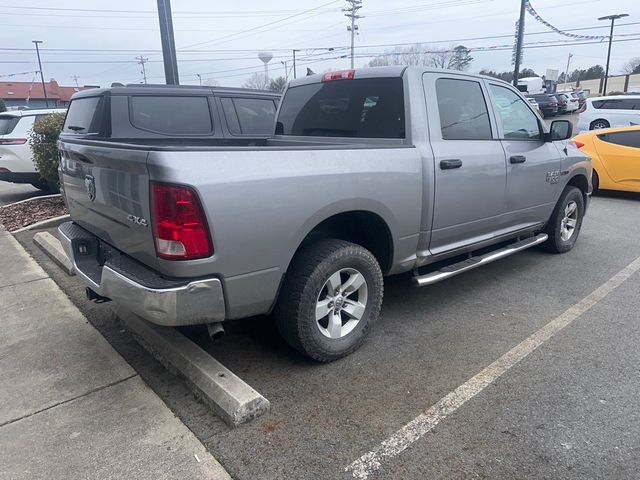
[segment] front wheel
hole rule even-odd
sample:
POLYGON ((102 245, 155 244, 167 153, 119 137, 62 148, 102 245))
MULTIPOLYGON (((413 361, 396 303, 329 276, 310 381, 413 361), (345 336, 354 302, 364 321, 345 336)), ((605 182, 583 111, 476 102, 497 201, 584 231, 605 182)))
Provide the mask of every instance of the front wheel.
POLYGON ((294 259, 281 289, 275 314, 278 328, 282 336, 292 347, 316 361, 327 362, 341 358, 355 351, 363 342, 370 328, 378 318, 383 296, 383 278, 379 264, 371 252, 356 244, 340 240, 331 239, 317 242, 303 249, 294 259))
POLYGON ((597 170, 593 170, 592 175, 592 195, 594 195, 598 193, 599 187, 599 177, 596 171, 597 170))
POLYGON ((548 240, 542 245, 549 251, 555 253, 565 253, 572 249, 576 241, 580 231, 583 219, 585 208, 584 198, 582 192, 577 188, 569 185, 563 192, 557 204, 545 229, 545 233, 549 236, 548 240))

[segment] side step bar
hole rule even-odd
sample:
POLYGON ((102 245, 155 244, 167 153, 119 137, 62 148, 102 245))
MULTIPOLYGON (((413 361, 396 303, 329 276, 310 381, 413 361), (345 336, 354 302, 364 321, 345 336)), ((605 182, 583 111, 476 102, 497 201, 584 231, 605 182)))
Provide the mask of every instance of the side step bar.
POLYGON ((420 287, 433 284, 464 272, 492 262, 545 242, 548 238, 547 234, 541 233, 536 236, 522 240, 481 256, 474 257, 449 265, 438 270, 424 275, 414 276, 413 279, 415 285, 420 287))

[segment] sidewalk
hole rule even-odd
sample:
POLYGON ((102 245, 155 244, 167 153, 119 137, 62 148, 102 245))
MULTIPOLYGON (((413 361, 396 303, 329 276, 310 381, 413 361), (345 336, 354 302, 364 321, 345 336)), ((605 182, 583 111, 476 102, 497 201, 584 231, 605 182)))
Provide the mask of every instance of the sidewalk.
POLYGON ((0 479, 128 479, 196 479, 229 480, 229 475, 186 427, 91 325, 65 295, 10 234, 0 229, 0 479))

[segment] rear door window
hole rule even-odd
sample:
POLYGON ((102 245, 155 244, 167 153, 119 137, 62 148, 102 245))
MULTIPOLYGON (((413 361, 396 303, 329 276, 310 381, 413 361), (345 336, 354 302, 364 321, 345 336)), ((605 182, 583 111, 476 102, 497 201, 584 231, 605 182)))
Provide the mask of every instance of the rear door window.
POLYGON ((133 126, 139 129, 166 135, 207 135, 213 133, 213 125, 210 112, 208 98, 204 96, 156 96, 147 95, 130 97, 130 120, 133 126))
POLYGON ((272 99, 249 98, 221 98, 224 113, 230 132, 235 135, 245 134, 266 135, 270 135, 274 133, 274 124, 276 109, 275 103, 272 99))
POLYGON ((363 79, 340 80, 290 87, 283 98, 276 127, 276 133, 285 135, 308 136, 369 138, 405 138, 405 126, 403 86, 401 78, 367 78, 363 79))
POLYGON ((20 118, 16 116, 10 115, 0 115, 0 135, 6 135, 12 133, 20 118))
POLYGON ((598 135, 598 138, 606 142, 624 146, 629 147, 636 148, 640 149, 640 130, 636 130, 632 131, 618 132, 598 135))
POLYGON ((491 127, 486 102, 479 82, 468 80, 441 78, 436 81, 436 89, 442 136, 446 140, 483 140, 492 138, 491 127))
POLYGON ((64 124, 63 132, 67 133, 84 134, 94 134, 101 133, 103 128, 104 110, 105 97, 93 97, 79 98, 72 101, 68 110, 64 124))

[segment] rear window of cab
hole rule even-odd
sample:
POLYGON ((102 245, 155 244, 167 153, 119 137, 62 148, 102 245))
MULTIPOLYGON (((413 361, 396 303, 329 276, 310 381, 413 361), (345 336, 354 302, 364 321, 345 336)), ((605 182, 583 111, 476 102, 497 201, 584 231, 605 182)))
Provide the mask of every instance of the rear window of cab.
POLYGON ((213 131, 213 125, 208 98, 204 96, 173 96, 135 95, 130 97, 129 102, 130 121, 133 126, 139 129, 159 134, 170 135, 210 135, 213 131))

